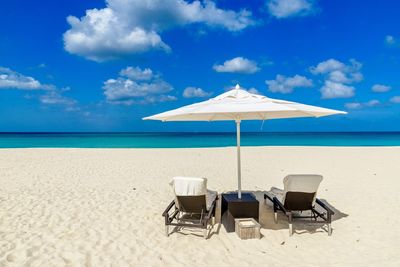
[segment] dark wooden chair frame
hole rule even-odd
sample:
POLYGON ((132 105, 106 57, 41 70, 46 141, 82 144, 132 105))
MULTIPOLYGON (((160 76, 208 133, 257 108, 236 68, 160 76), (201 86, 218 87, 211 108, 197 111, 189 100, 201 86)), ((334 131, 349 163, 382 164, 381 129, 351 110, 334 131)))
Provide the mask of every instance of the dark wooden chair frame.
POLYGON ((206 209, 206 199, 204 194, 199 196, 177 196, 177 200, 179 204, 179 206, 176 205, 175 200, 172 200, 166 209, 162 214, 165 219, 165 230, 166 236, 169 236, 169 226, 185 227, 194 228, 198 228, 203 229, 203 236, 206 240, 208 236, 208 226, 210 222, 214 218, 215 214, 216 203, 218 196, 216 198, 212 203, 209 210, 206 209))
POLYGON ((293 233, 293 224, 296 219, 296 222, 310 223, 321 224, 325 224, 329 227, 327 231, 329 236, 332 234, 331 221, 332 223, 332 216, 335 212, 319 199, 315 199, 315 205, 312 204, 312 201, 316 193, 292 192, 287 192, 285 198, 285 202, 283 205, 278 198, 272 195, 268 194, 264 194, 264 200, 268 199, 273 203, 274 217, 275 223, 277 223, 277 212, 281 211, 288 217, 289 223, 289 235, 291 236, 293 233), (308 211, 312 212, 310 216, 301 216, 294 215, 292 211, 308 211), (317 205, 324 210, 322 211, 317 211, 317 205), (312 220, 305 220, 310 219, 312 220))

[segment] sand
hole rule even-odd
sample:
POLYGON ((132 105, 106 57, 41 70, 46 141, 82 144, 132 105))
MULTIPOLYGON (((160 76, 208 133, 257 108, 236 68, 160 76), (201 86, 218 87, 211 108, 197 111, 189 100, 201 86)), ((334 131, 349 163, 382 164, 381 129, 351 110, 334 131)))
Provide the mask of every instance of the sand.
POLYGON ((400 266, 400 147, 351 148, 347 147, 244 147, 242 151, 243 188, 254 192, 260 201, 260 218, 262 238, 258 240, 240 240, 235 233, 226 233, 223 226, 216 225, 207 240, 202 239, 201 232, 185 231, 165 236, 162 212, 172 199, 172 191, 168 184, 172 176, 207 176, 209 188, 222 193, 236 188, 236 157, 235 148, 177 149, 0 149, 0 266, 251 266, 392 266, 400 266), (286 174, 315 173, 325 176, 319 191, 319 198, 326 200, 337 211, 334 217, 332 236, 328 236, 325 230, 319 227, 297 225, 295 234, 289 238, 287 221, 280 215, 278 224, 274 223, 271 208, 263 203, 262 194, 273 186, 282 187, 282 179, 286 174))

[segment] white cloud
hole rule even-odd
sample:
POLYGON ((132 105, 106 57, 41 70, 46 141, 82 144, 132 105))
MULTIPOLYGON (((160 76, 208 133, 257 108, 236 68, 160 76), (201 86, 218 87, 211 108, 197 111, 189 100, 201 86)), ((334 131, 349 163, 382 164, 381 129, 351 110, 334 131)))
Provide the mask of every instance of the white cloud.
POLYGON ((187 98, 191 98, 200 97, 200 98, 207 97, 211 96, 213 94, 211 92, 207 92, 200 88, 192 87, 188 87, 184 89, 183 93, 183 97, 187 98))
POLYGON ((362 64, 354 59, 350 59, 349 64, 346 64, 335 59, 328 59, 328 60, 321 62, 315 66, 310 67, 310 72, 315 75, 323 75, 325 79, 324 86, 320 89, 322 98, 326 99, 331 98, 347 98, 351 97, 355 95, 355 87, 349 85, 363 80, 363 76, 361 72, 362 64))
POLYGON ((353 102, 349 103, 346 103, 345 106, 347 109, 360 109, 362 108, 362 104, 358 102, 353 102))
POLYGON ((354 96, 355 94, 355 89, 353 86, 349 86, 341 83, 334 82, 327 80, 326 80, 324 85, 320 90, 323 99, 340 98, 349 98, 354 96))
MULTIPOLYGON (((255 87, 245 88, 241 86, 239 86, 240 89, 249 92, 249 93, 262 95, 262 93, 256 88, 255 87)), ((236 84, 235 86, 229 85, 230 86, 225 86, 223 90, 226 92, 232 90, 236 89, 236 84)))
POLYGON ((37 80, 31 77, 23 75, 8 68, 2 67, 0 67, 0 89, 9 89, 30 90, 37 90, 44 89, 45 86, 43 85, 37 80))
POLYGON ((316 66, 310 68, 311 73, 315 75, 321 74, 323 75, 327 75, 329 80, 340 83, 349 83, 358 82, 362 80, 363 76, 360 70, 363 65, 359 62, 353 59, 350 60, 350 64, 345 64, 335 59, 328 59, 328 60, 321 62, 316 66))
POLYGON ((237 57, 230 60, 225 61, 222 65, 215 65, 214 64, 213 69, 218 72, 241 73, 251 74, 256 72, 260 70, 260 68, 258 67, 256 62, 242 57, 237 57))
POLYGON ((360 109, 366 107, 373 107, 378 106, 382 103, 378 100, 374 99, 363 103, 358 102, 346 103, 345 106, 348 109, 360 109))
MULTIPOLYGON (((170 95, 160 95, 158 96, 151 95, 147 96, 143 99, 135 103, 144 104, 155 103, 162 102, 166 102, 175 101, 178 99, 174 96, 170 95)), ((136 102, 131 102, 134 103, 136 102)))
POLYGON ((151 69, 142 70, 139 68, 128 67, 120 72, 120 76, 115 79, 110 79, 104 82, 103 88, 106 99, 109 103, 130 105, 135 104, 142 104, 159 102, 172 101, 176 100, 176 96, 164 95, 173 90, 173 87, 168 83, 161 79, 158 75, 154 75, 151 69), (143 76, 144 71, 147 75, 143 76))
POLYGON ((172 87, 167 83, 163 81, 155 81, 148 83, 142 83, 130 80, 131 79, 125 78, 120 77, 116 79, 110 79, 105 82, 103 87, 106 98, 108 102, 122 103, 133 104, 135 98, 140 98, 149 96, 149 95, 166 93, 172 90, 172 87))
POLYGON ((389 45, 393 45, 396 44, 397 40, 392 36, 391 35, 387 35, 385 38, 385 43, 389 45))
POLYGON ((386 85, 378 84, 374 84, 376 85, 373 85, 371 89, 372 89, 373 92, 381 93, 390 91, 391 89, 391 87, 386 85))
POLYGON ((395 96, 391 98, 390 101, 390 102, 395 103, 400 103, 400 96, 395 96))
POLYGON ((321 62, 316 66, 315 67, 311 67, 310 70, 313 74, 324 74, 339 70, 343 70, 345 68, 345 64, 335 59, 328 59, 328 60, 321 62))
POLYGON ((376 99, 372 100, 371 100, 365 103, 364 102, 365 106, 370 107, 377 106, 381 104, 382 103, 378 100, 374 100, 376 99))
POLYGON ((168 51, 170 50, 169 46, 164 43, 156 32, 151 30, 147 31, 138 27, 128 27, 124 23, 120 22, 112 9, 107 8, 99 10, 95 9, 87 11, 86 16, 80 19, 70 16, 66 19, 72 28, 64 33, 64 47, 68 52, 82 56, 88 59, 100 62, 113 59, 132 54, 145 52, 149 50, 156 49, 168 51))
POLYGON ((315 11, 314 0, 269 0, 267 4, 268 10, 271 15, 277 18, 284 18, 296 16, 303 16, 311 14, 315 11))
POLYGON ((77 101, 74 99, 63 96, 62 93, 64 91, 56 90, 51 90, 53 91, 49 91, 45 94, 40 96, 39 98, 40 102, 44 104, 55 105, 63 105, 71 107, 77 104, 77 101))
POLYGON ((150 80, 155 77, 155 76, 153 72, 150 68, 146 68, 142 70, 140 67, 132 67, 130 66, 120 71, 120 75, 123 76, 124 76, 130 79, 139 81, 144 80, 142 81, 150 80))
POLYGON ((261 95, 261 93, 255 88, 253 87, 246 90, 249 92, 249 93, 261 95))
POLYGON ((64 46, 67 51, 95 61, 104 61, 156 49, 170 51, 169 46, 161 40, 160 33, 169 29, 197 23, 201 23, 211 27, 218 27, 233 31, 239 31, 255 23, 251 17, 251 12, 243 9, 237 12, 218 8, 212 0, 187 2, 182 0, 106 0, 106 7, 102 9, 94 9, 86 10, 86 15, 79 19, 74 16, 69 16, 67 20, 71 28, 64 33, 64 46))
POLYGON ((42 104, 49 105, 57 105, 66 106, 66 111, 75 111, 79 110, 78 103, 75 99, 63 96, 63 93, 71 89, 68 87, 60 89, 52 84, 43 84, 37 80, 32 77, 26 76, 10 69, 5 67, 0 67, 0 89, 6 89, 29 90, 35 90, 43 92, 43 94, 37 95, 24 95, 23 97, 27 99, 38 99, 42 104))
POLYGON ((278 74, 275 80, 267 80, 265 81, 268 86, 268 90, 271 92, 276 93, 284 93, 282 94, 292 93, 295 88, 303 88, 310 87, 314 86, 312 80, 308 79, 304 76, 296 75, 292 77, 287 77, 283 75, 278 74))

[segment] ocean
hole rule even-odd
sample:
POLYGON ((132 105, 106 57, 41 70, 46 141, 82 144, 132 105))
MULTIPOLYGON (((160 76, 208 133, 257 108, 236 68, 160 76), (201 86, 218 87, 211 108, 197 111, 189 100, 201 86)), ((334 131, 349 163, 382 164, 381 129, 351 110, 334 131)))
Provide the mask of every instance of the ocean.
MULTIPOLYGON (((161 133, 156 133, 0 133, 0 148, 39 148, 43 147, 60 148, 184 148, 207 147, 219 147, 236 146, 236 133, 161 133)), ((251 132, 253 133, 245 132, 241 134, 241 145, 244 146, 400 146, 400 132, 315 132, 311 133, 307 132, 251 132)))

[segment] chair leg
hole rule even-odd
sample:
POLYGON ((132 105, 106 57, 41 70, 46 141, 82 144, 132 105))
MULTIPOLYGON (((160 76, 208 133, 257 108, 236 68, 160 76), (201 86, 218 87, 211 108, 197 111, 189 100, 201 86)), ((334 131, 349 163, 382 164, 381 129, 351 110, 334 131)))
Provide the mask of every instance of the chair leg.
POLYGON ((276 204, 274 203, 273 202, 274 216, 274 222, 277 223, 277 214, 278 208, 276 204))
POLYGON ((168 238, 169 235, 169 226, 167 225, 165 225, 165 233, 168 238))
POLYGON ((287 216, 288 214, 289 224, 289 236, 292 236, 293 234, 293 228, 292 217, 292 213, 290 212, 288 212, 287 216))
POLYGON ((331 222, 330 224, 329 222, 328 227, 328 235, 331 236, 332 232, 331 222))

